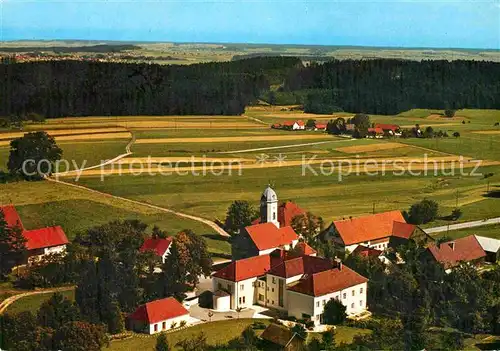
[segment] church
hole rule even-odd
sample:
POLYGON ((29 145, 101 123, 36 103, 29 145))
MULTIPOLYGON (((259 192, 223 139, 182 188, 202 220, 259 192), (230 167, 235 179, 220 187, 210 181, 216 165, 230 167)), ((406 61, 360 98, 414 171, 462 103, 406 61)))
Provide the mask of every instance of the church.
POLYGON ((279 204, 276 192, 268 185, 262 194, 260 201, 260 218, 256 220, 253 224, 242 229, 238 235, 236 235, 232 241, 232 253, 233 259, 239 259, 268 254, 276 249, 280 248, 288 250, 294 247, 299 242, 299 237, 295 232, 290 225, 292 218, 306 212, 290 201, 279 204))

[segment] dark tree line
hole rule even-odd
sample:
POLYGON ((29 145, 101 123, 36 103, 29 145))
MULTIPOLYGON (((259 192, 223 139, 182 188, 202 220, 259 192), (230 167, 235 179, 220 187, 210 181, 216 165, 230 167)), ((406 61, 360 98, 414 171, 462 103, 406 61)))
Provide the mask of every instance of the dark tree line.
POLYGON ((167 66, 144 64, 82 62, 83 61, 60 61, 19 63, 3 60, 0 66, 0 116, 21 115, 28 113, 36 113, 49 117, 101 115, 202 115, 237 115, 243 113, 245 106, 256 99, 261 93, 269 88, 268 76, 272 81, 276 77, 289 75, 287 70, 298 66, 301 62, 296 58, 273 57, 275 58, 259 58, 223 63, 210 63, 187 66, 167 66))
POLYGON ((309 95, 304 108, 314 113, 318 108, 332 110, 327 112, 332 113, 340 108, 346 111, 379 114, 394 114, 414 108, 454 109, 469 108, 496 109, 500 108, 500 64, 492 62, 469 61, 459 60, 450 62, 442 60, 423 61, 419 62, 415 61, 384 59, 375 60, 336 60, 323 64, 314 64, 291 73, 285 83, 285 90, 291 91, 314 89, 309 95))

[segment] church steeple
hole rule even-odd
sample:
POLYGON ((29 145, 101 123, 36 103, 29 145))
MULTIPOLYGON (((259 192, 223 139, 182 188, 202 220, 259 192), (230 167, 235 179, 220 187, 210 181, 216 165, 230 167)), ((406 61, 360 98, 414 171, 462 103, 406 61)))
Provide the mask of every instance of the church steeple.
POLYGON ((268 185, 262 194, 260 202, 261 223, 265 223, 270 222, 274 224, 279 228, 280 225, 278 219, 278 200, 276 192, 272 189, 270 185, 268 185))

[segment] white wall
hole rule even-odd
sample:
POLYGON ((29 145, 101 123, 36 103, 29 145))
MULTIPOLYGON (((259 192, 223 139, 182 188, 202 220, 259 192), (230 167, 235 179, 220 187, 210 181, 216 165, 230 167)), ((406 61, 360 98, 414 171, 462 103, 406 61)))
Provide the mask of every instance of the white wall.
POLYGON ((299 280, 303 275, 298 275, 293 277, 285 278, 268 274, 266 275, 267 289, 268 287, 266 306, 282 310, 287 310, 288 306, 288 294, 286 289, 287 285, 299 280), (284 286, 283 295, 283 306, 279 306, 279 281, 283 281, 284 286))
POLYGON ((149 334, 153 334, 157 333, 171 329, 172 323, 176 322, 176 328, 180 327, 180 323, 185 320, 187 324, 189 320, 189 314, 185 315, 181 316, 151 324, 149 326, 149 334), (156 324, 157 328, 157 331, 154 330, 156 324))
POLYGON ((47 248, 44 248, 44 255, 52 254, 57 253, 62 253, 66 251, 66 245, 62 245, 58 246, 55 246, 47 248))
POLYGON ((216 291, 220 289, 224 290, 230 293, 231 297, 231 309, 242 308, 248 308, 252 306, 256 301, 257 297, 257 291, 256 284, 257 278, 252 278, 238 282, 234 282, 215 277, 213 279, 213 291, 216 291), (219 288, 219 284, 221 285, 219 288))
POLYGON ((319 325, 323 314, 324 306, 330 299, 337 298, 346 306, 346 313, 349 315, 357 314, 366 310, 367 283, 363 283, 346 289, 321 296, 315 297, 291 291, 288 292, 288 314, 297 318, 303 318, 303 314, 310 315, 316 325, 319 325))
POLYGON ((162 263, 165 263, 167 257, 170 253, 170 245, 167 250, 165 252, 162 257, 162 263))

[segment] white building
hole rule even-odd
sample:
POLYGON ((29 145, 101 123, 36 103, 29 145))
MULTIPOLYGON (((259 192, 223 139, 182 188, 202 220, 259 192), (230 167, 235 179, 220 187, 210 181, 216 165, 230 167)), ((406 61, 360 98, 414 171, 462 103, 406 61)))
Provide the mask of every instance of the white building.
POLYGON ((213 274, 214 308, 227 309, 227 305, 233 310, 240 308, 249 308, 256 304, 281 311, 300 319, 309 318, 317 324, 321 324, 324 304, 332 298, 338 297, 346 305, 348 315, 355 315, 366 310, 367 279, 338 262, 333 263, 327 259, 313 256, 288 257, 285 251, 277 250, 271 254, 253 257, 235 261, 213 274))
POLYGON ((275 224, 279 229, 280 225, 278 218, 278 198, 276 192, 268 185, 264 191, 261 197, 260 202, 260 207, 261 223, 267 223, 269 222, 275 224))
POLYGON ((157 300, 147 303, 138 307, 129 317, 132 329, 139 332, 144 332, 148 334, 153 334, 179 327, 184 323, 187 325, 190 321, 189 312, 173 297, 157 300))
POLYGON ((66 246, 69 242, 63 230, 60 226, 54 226, 32 230, 23 230, 23 236, 27 239, 26 246, 28 257, 28 262, 34 262, 39 260, 44 256, 52 254, 61 254, 66 252, 66 246))

